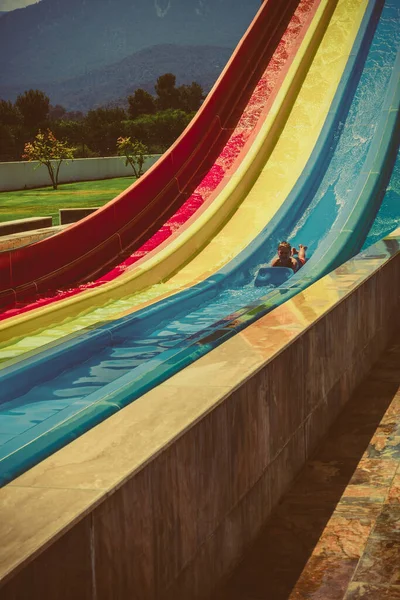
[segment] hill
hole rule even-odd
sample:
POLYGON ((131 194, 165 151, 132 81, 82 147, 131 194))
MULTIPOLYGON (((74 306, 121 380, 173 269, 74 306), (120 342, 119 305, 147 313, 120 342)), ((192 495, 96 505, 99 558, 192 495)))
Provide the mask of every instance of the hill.
MULTIPOLYGON (((177 77, 177 85, 195 81, 201 84, 204 90, 208 92, 217 78, 231 54, 231 50, 227 48, 210 46, 192 46, 158 45, 140 51, 110 66, 91 71, 84 75, 59 82, 44 82, 40 84, 39 88, 48 95, 53 105, 61 104, 68 110, 79 110, 84 112, 91 108, 111 102, 123 106, 126 102, 126 97, 140 86, 154 95, 154 86, 158 77, 166 72, 173 72, 177 77)), ((0 96, 13 100, 27 88, 23 86, 0 86, 0 96)))
MULTIPOLYGON (((140 82, 145 80, 145 63, 152 70, 146 80, 152 85, 153 73, 157 69, 140 52, 147 49, 148 56, 155 52, 154 58, 159 59, 157 52, 151 48, 167 45, 190 47, 201 46, 233 49, 244 32, 260 5, 260 0, 169 0, 42 0, 23 9, 14 10, 2 16, 0 20, 0 97, 6 98, 12 89, 43 88, 62 83, 67 91, 74 84, 70 82, 79 77, 85 77, 82 81, 102 79, 101 70, 119 63, 122 74, 125 68, 121 63, 124 59, 131 60, 135 55, 139 62, 136 71, 141 73, 140 82)), ((172 51, 176 71, 183 71, 183 65, 188 63, 181 48, 181 62, 177 51, 172 51)), ((202 70, 205 78, 209 77, 205 63, 202 70)), ((220 59, 219 53, 215 60, 219 63, 220 59)), ((89 83, 89 96, 92 87, 89 83)))

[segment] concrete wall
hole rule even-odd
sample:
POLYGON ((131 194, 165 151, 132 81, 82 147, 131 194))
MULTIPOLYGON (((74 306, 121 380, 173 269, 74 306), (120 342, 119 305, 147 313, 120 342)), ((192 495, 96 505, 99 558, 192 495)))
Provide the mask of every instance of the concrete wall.
MULTIPOLYGON (((64 183, 71 182, 113 178, 118 177, 129 177, 133 176, 133 169, 129 166, 125 166, 125 159, 118 157, 108 157, 104 158, 98 158, 76 159, 67 163, 62 163, 59 176, 59 182, 64 183)), ((38 163, 34 161, 32 162, 12 162, 0 163, 0 191, 8 191, 42 187, 46 186, 51 184, 47 169, 44 165, 37 168, 38 163)), ((160 155, 153 155, 146 160, 144 167, 145 171, 157 161, 160 155)))
POLYGON ((261 529, 271 511, 399 327, 400 269, 399 238, 375 245, 370 253, 341 267, 172 378, 75 441, 4 488, 0 511, 0 531, 3 547, 3 587, 0 593, 2 600, 31 597, 88 600, 193 600, 206 597, 222 576, 229 572, 261 529))
POLYGON ((13 249, 19 248, 32 243, 42 240, 63 230, 67 226, 63 226, 47 227, 47 228, 24 232, 0 237, 0 252, 13 249))
POLYGON ((46 217, 32 217, 21 219, 8 221, 0 223, 0 236, 5 236, 14 234, 48 227, 52 227, 52 216, 46 217))
POLYGON ((65 225, 69 224, 74 223, 95 212, 100 207, 92 208, 86 208, 80 207, 82 208, 69 208, 59 209, 59 219, 60 225, 65 225))

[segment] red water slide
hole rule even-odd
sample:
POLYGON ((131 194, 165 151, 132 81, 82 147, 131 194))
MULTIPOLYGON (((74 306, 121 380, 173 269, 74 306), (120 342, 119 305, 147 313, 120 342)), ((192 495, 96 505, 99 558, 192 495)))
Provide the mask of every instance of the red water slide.
POLYGON ((237 122, 257 80, 280 40, 299 1, 266 0, 259 11, 203 105, 186 130, 174 144, 142 178, 104 207, 55 236, 22 248, 0 253, 0 307, 7 307, 33 299, 37 294, 85 281, 92 280, 123 260, 155 233, 163 224, 187 199, 212 165, 237 122))

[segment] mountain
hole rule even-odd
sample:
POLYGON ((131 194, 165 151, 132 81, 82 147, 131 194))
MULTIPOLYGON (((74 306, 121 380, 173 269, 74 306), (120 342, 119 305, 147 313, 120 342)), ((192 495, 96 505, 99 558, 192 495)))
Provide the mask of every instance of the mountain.
MULTIPOLYGON (((40 84, 40 89, 48 95, 53 105, 60 104, 68 110, 79 110, 85 112, 91 108, 113 102, 119 105, 125 105, 127 96, 139 87, 155 95, 154 86, 158 77, 167 72, 173 72, 177 78, 177 85, 190 84, 193 80, 201 84, 205 92, 209 91, 225 65, 231 54, 231 50, 227 48, 210 46, 178 46, 172 45, 159 45, 144 49, 110 66, 89 72, 85 75, 59 82, 44 82, 40 84)), ((3 91, 2 97, 13 100, 27 88, 20 86, 0 86, 3 91)))
MULTIPOLYGON (((260 6, 260 0, 41 0, 40 2, 5 14, 0 20, 0 97, 5 97, 7 90, 16 89, 41 88, 63 82, 68 89, 71 80, 80 77, 101 78, 101 70, 136 55, 142 65, 137 68, 142 71, 141 81, 145 80, 143 56, 141 51, 162 45, 219 47, 233 50, 260 6)), ((154 63, 150 70, 157 71, 154 63)), ((180 60, 175 52, 175 62, 180 60)), ((185 53, 181 50, 183 63, 185 53)), ((203 65, 205 74, 208 65, 203 65)), ((152 80, 152 74, 147 80, 152 80)))

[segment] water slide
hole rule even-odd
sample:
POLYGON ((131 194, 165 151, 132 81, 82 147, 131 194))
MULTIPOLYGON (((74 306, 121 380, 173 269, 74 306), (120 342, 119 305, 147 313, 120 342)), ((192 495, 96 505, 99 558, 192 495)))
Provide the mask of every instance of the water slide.
MULTIPOLYGON (((161 229, 127 259, 95 282, 77 289, 70 290, 4 311, 0 315, 0 339, 17 335, 18 328, 25 336, 29 328, 28 321, 34 319, 34 328, 59 321, 69 315, 123 296, 156 282, 186 262, 190 256, 210 240, 221 225, 236 209, 259 166, 262 156, 275 141, 278 118, 282 121, 298 77, 313 51, 312 43, 305 44, 304 52, 297 52, 319 5, 319 0, 302 0, 293 15, 282 37, 271 56, 263 51, 259 63, 264 69, 244 107, 235 128, 231 131, 225 145, 220 146, 220 154, 189 198, 161 229), (252 143, 262 126, 261 145, 252 143), (241 185, 237 185, 239 167, 246 173, 241 179, 241 185), (7 324, 3 321, 17 315, 26 315, 7 324), (296 62, 289 77, 288 71, 297 53, 296 62), (32 316, 25 314, 34 308, 36 313, 32 316), (268 112, 273 112, 266 123, 268 112), (247 154, 246 165, 242 164, 247 154), (99 289, 107 281, 107 286, 99 289), (69 301, 59 301, 67 297, 69 301), (190 215, 196 207, 195 214, 190 215)), ((255 19, 244 39, 252 38, 255 24, 266 18, 263 9, 255 19)), ((324 27, 331 9, 326 7, 321 13, 320 27, 324 27)), ((230 72, 233 58, 220 79, 225 82, 225 72, 230 72)), ((241 43, 234 57, 247 47, 241 43)), ((220 88, 218 82, 212 95, 220 88)), ((192 132, 190 127, 183 137, 192 132)))
MULTIPOLYGON (((142 178, 127 190, 95 213, 54 236, 22 248, 0 253, 0 306, 5 307, 26 301, 47 290, 69 286, 82 281, 91 281, 128 257, 153 235, 185 203, 189 202, 194 210, 202 199, 192 197, 193 192, 214 163, 229 135, 235 127, 242 110, 262 72, 275 50, 299 0, 291 0, 283 4, 278 0, 267 0, 260 9, 249 29, 202 107, 184 134, 142 178)), ((314 0, 303 0, 303 6, 319 4, 314 0)))
MULTIPOLYGON (((86 333, 4 369, 1 373, 2 386, 9 401, 3 405, 0 420, 4 429, 8 417, 19 414, 20 432, 4 442, 1 449, 3 482, 9 479, 100 420, 111 414, 182 366, 195 359, 322 275, 339 261, 345 260, 360 248, 370 229, 390 175, 398 146, 399 60, 390 49, 397 48, 399 42, 390 12, 397 9, 391 2, 386 2, 372 42, 373 25, 382 3, 369 2, 351 54, 316 145, 300 178, 275 215, 249 245, 206 281, 153 306, 86 333), (260 265, 271 257, 281 233, 296 244, 307 233, 312 255, 305 267, 284 286, 262 291, 254 286, 254 277, 260 265), (375 65, 376 57, 384 55, 387 61, 384 65, 375 65), (363 49, 367 42, 370 48, 366 62, 363 49), (387 90, 383 98, 380 89, 387 90)), ((336 26, 350 16, 349 7, 358 3, 338 2, 336 26)), ((321 89, 314 86, 313 91, 313 104, 321 89)))
MULTIPOLYGON (((345 65, 366 4, 352 3, 351 8, 342 6, 330 22, 335 3, 324 1, 319 4, 313 20, 271 106, 267 103, 259 118, 261 122, 255 130, 256 135, 248 140, 252 143, 246 154, 238 154, 239 165, 219 195, 183 234, 140 266, 99 289, 85 292, 79 296, 10 320, 0 324, 0 360, 4 361, 98 322, 117 317, 121 314, 192 285, 214 272, 240 251, 260 232, 266 221, 274 215, 305 166, 306 160, 318 137, 345 65), (306 100, 318 85, 324 90, 313 104, 306 100), (329 30, 317 52, 318 58, 310 63, 328 23, 329 30), (340 15, 345 9, 349 15, 345 29, 340 15), (224 223, 235 205, 237 210, 225 225, 224 223), (142 294, 134 293, 142 288, 146 288, 142 294), (256 178, 256 187, 249 193, 256 178), (301 85, 306 74, 307 83, 301 85), (291 161, 286 160, 289 152, 291 161), (304 129, 305 119, 308 126, 304 129)), ((316 5, 301 2, 293 18, 297 35, 293 41, 293 29, 290 25, 282 40, 287 36, 291 47, 295 47, 302 24, 308 25, 308 17, 316 5)), ((259 104, 258 84, 254 94, 259 104)), ((277 50, 281 55, 282 42, 277 50)))

